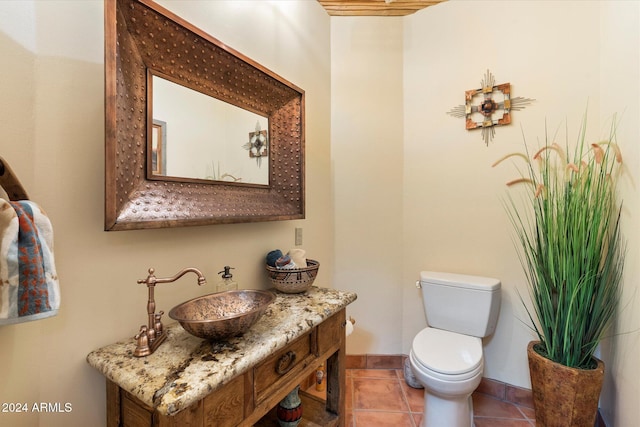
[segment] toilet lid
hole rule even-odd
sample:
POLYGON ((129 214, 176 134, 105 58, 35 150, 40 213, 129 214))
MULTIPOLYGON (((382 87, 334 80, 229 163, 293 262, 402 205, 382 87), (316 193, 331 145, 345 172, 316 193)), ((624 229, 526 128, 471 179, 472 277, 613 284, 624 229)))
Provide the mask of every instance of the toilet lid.
POLYGON ((426 328, 417 334, 413 341, 412 350, 417 361, 430 370, 447 375, 454 375, 466 373, 477 368, 482 362, 482 358, 483 352, 480 338, 460 334, 433 328, 426 328))

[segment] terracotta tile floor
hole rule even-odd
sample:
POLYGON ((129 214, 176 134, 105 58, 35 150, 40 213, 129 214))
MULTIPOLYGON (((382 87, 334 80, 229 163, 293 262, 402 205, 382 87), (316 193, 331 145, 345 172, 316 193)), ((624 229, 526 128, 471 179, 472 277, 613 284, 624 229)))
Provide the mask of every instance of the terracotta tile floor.
MULTIPOLYGON (((422 418, 423 404, 423 390, 414 389, 406 385, 402 370, 384 369, 347 369, 346 394, 347 427, 419 427, 422 418)), ((475 418, 475 427, 528 427, 535 426, 534 414, 532 409, 516 405, 496 399, 488 395, 476 392, 473 396, 475 418)), ((313 385, 309 391, 314 394, 323 395, 314 390, 313 385)))

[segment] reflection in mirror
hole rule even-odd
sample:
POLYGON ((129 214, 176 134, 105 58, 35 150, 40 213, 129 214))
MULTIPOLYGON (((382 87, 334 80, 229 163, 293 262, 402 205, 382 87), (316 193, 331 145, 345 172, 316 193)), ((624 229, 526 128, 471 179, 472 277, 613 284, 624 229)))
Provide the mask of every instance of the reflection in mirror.
POLYGON ((235 106, 155 75, 151 79, 153 128, 150 140, 152 157, 150 179, 161 177, 184 178, 191 180, 223 181, 228 182, 265 185, 269 185, 268 138, 268 118, 235 106))
POLYGON ((165 154, 166 150, 166 122, 158 120, 153 120, 151 136, 152 139, 151 144, 151 153, 152 162, 151 160, 152 167, 151 174, 156 175, 166 175, 166 158, 165 154))

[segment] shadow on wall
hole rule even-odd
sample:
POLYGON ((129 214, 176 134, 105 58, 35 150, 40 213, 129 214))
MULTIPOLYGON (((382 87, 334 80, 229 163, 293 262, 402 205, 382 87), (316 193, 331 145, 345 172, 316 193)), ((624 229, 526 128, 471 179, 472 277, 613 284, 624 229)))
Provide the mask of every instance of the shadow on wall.
POLYGON ((358 321, 354 326, 353 333, 347 337, 346 342, 346 354, 357 354, 351 349, 358 348, 374 348, 376 340, 374 333, 368 331, 361 322, 358 321))
MULTIPOLYGON (((2 78, 0 80, 0 92, 3 100, 0 104, 0 116, 5 124, 11 122, 10 126, 0 126, 0 147, 15 144, 20 146, 20 152, 27 153, 33 152, 35 130, 33 125, 34 109, 33 99, 35 95, 35 79, 34 70, 35 58, 34 54, 3 32, 0 32, 0 48, 2 52, 3 62, 2 78)), ((24 170, 20 162, 26 160, 8 156, 10 153, 3 149, 5 159, 17 169, 24 170)), ((24 185, 28 184, 31 180, 28 175, 20 177, 24 185)))

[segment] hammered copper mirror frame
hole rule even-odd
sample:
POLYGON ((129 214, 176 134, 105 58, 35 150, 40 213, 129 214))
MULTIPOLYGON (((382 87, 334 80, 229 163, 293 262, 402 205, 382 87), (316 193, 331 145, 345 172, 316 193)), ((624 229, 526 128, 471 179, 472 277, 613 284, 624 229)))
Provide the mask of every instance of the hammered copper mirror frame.
POLYGON ((305 214, 304 149, 304 91, 207 34, 150 0, 105 0, 105 230, 124 230, 228 223, 302 219, 305 214), (147 135, 151 130, 152 122, 147 105, 147 74, 154 70, 173 77, 184 85, 242 108, 259 113, 269 118, 270 149, 269 156, 269 185, 263 188, 216 183, 179 182, 146 179, 147 135))

